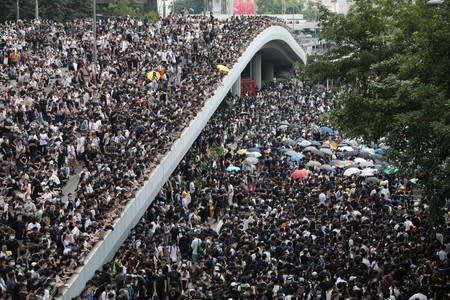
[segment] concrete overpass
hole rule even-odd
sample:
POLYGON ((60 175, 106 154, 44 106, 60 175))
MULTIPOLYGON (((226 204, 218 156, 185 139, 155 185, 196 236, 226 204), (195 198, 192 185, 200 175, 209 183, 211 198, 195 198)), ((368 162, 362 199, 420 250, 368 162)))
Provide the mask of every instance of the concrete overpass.
POLYGON ((225 97, 231 89, 236 90, 236 86, 240 84, 240 77, 243 70, 250 64, 254 78, 260 81, 265 69, 265 76, 269 77, 274 75, 270 71, 271 67, 265 68, 262 62, 273 65, 277 64, 288 65, 295 61, 302 61, 306 63, 307 58, 305 53, 288 30, 281 26, 273 26, 264 30, 254 39, 223 80, 222 84, 206 102, 203 108, 184 130, 179 139, 175 141, 168 153, 163 157, 159 165, 154 169, 145 183, 134 199, 131 199, 123 211, 120 218, 116 220, 113 226, 114 230, 110 230, 105 233, 102 239, 88 255, 83 266, 77 269, 67 286, 63 291, 63 295, 59 299, 69 300, 79 295, 84 288, 86 283, 102 265, 111 260, 133 227, 137 224, 164 184, 175 169, 225 97))

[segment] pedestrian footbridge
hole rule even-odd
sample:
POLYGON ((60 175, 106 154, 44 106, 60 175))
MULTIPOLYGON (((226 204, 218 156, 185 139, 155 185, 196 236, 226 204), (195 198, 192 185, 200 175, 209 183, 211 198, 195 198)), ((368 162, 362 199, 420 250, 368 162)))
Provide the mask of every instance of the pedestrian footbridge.
POLYGON ((246 68, 250 69, 250 74, 260 88, 262 79, 269 80, 273 78, 279 66, 289 66, 295 61, 307 62, 306 54, 288 30, 281 26, 272 26, 262 31, 250 44, 243 54, 223 79, 222 85, 216 90, 211 98, 207 100, 203 108, 184 130, 178 140, 174 142, 170 150, 162 159, 159 165, 154 169, 145 183, 134 199, 131 199, 113 226, 114 230, 109 230, 85 259, 84 265, 77 270, 62 292, 60 299, 70 299, 79 295, 84 288, 86 283, 102 265, 112 259, 114 255, 128 235, 130 231, 139 221, 162 187, 184 156, 224 98, 231 91, 236 94, 240 94, 240 80, 241 74, 246 68))

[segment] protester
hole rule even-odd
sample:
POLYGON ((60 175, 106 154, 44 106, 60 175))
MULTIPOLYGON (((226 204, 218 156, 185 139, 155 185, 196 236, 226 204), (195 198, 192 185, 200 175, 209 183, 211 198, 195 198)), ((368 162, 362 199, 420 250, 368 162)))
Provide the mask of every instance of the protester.
POLYGON ((262 30, 275 24, 279 24, 279 20, 266 17, 234 17, 223 20, 193 16, 172 14, 153 25, 129 19, 101 19, 97 27, 97 64, 93 66, 92 27, 90 20, 76 20, 65 23, 55 23, 50 21, 5 23, 0 25, 0 76, 1 80, 0 123, 0 181, 0 202, 3 209, 0 238, 2 247, 2 277, 0 293, 6 300, 10 295, 14 300, 20 294, 46 299, 68 280, 104 232, 109 229, 122 210, 194 116, 221 83, 223 74, 215 69, 218 63, 231 68, 253 38, 262 30), (77 177, 81 178, 74 192, 64 196, 63 189, 77 177))
POLYGON ((117 293, 111 299, 447 299, 450 291, 448 276, 449 224, 434 228, 436 236, 430 234, 426 199, 417 192, 414 181, 386 168, 388 163, 382 154, 385 146, 370 148, 342 138, 322 121, 322 113, 335 109, 337 97, 328 91, 312 89, 300 82, 275 83, 253 96, 227 99, 225 107, 219 108, 144 216, 118 251, 113 262, 109 263, 88 282, 88 288, 78 299, 86 299, 90 291, 97 298, 109 285, 117 293), (306 169, 307 175, 297 179, 292 178, 295 169, 306 169), (351 165, 360 170, 349 175, 351 165), (228 150, 222 155, 217 155, 217 149, 228 150), (372 176, 366 169, 376 170, 372 176))

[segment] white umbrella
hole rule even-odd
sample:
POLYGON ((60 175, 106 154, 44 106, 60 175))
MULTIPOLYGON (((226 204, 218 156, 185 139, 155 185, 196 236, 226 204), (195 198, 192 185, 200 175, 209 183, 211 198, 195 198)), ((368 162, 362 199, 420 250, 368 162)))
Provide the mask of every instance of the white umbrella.
POLYGON ((259 160, 257 158, 253 157, 247 157, 244 161, 243 163, 245 164, 252 165, 257 164, 259 160))
POLYGON ((373 161, 370 160, 370 161, 363 162, 359 164, 361 168, 365 168, 374 167, 374 165, 373 161))
POLYGON ((358 157, 353 160, 356 164, 359 164, 367 162, 368 161, 363 158, 358 157))
POLYGON ((346 170, 345 169, 344 176, 350 176, 358 174, 362 171, 361 170, 357 168, 353 167, 350 168, 346 170))
POLYGON ((258 152, 248 152, 247 155, 247 157, 251 157, 258 158, 262 156, 262 154, 258 152))
POLYGON ((360 176, 366 177, 370 177, 374 176, 377 172, 377 170, 375 169, 370 168, 366 168, 361 171, 360 176))

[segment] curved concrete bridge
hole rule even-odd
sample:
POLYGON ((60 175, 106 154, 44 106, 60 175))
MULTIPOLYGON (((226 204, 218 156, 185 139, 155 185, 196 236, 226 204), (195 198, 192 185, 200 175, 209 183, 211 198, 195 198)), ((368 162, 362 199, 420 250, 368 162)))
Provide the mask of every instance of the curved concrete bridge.
POLYGON ((295 61, 301 61, 305 63, 307 59, 306 54, 287 29, 281 26, 272 26, 261 32, 251 43, 229 72, 223 79, 223 83, 206 102, 202 109, 183 132, 178 140, 174 142, 171 149, 152 172, 135 198, 129 201, 120 218, 116 220, 113 231, 107 232, 85 259, 85 264, 77 270, 63 291, 63 295, 60 299, 71 299, 81 293, 86 283, 102 265, 111 260, 131 230, 139 221, 162 187, 184 156, 207 123, 210 118, 231 89, 235 92, 240 93, 240 75, 249 64, 251 77, 254 78, 257 85, 261 86, 261 78, 269 79, 274 76, 274 67, 291 65, 295 61))

